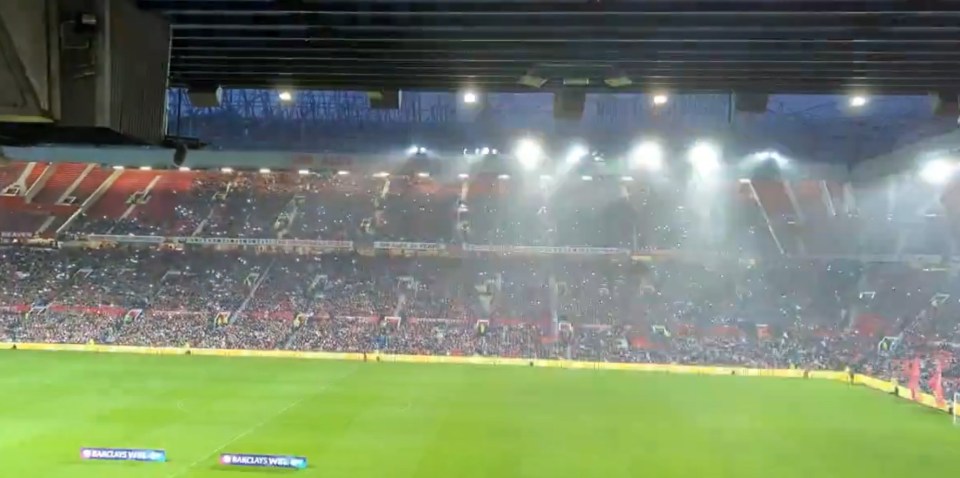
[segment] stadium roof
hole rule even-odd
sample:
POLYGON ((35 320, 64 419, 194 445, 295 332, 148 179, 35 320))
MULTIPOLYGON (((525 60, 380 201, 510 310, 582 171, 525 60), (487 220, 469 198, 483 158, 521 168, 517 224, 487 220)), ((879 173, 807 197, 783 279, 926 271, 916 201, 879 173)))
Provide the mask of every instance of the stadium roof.
POLYGON ((174 27, 171 80, 176 85, 211 82, 227 86, 368 89, 457 89, 467 87, 499 91, 521 89, 520 79, 545 80, 544 89, 589 79, 591 87, 606 88, 603 80, 631 80, 623 89, 667 89, 671 91, 840 92, 863 89, 875 93, 955 92, 960 79, 960 2, 953 0, 356 0, 140 0, 141 6, 168 14, 174 27))

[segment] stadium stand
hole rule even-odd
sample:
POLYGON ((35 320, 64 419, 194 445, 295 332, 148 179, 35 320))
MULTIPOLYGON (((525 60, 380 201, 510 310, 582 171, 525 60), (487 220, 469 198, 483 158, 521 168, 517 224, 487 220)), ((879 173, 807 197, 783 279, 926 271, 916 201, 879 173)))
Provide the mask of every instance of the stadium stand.
MULTIPOLYGON (((425 177, 241 172, 115 170, 79 165, 56 165, 43 177, 49 165, 16 163, 2 175, 8 200, 20 205, 4 214, 0 229, 6 231, 0 264, 0 332, 3 340, 167 346, 543 357, 607 361, 733 364, 761 367, 854 368, 895 377, 903 373, 902 359, 918 355, 943 361, 948 387, 955 387, 960 368, 951 351, 960 346, 960 323, 956 319, 958 285, 947 270, 904 262, 868 263, 841 257, 850 248, 834 238, 871 220, 828 213, 807 184, 798 183, 803 211, 816 227, 800 231, 783 222, 767 228, 763 221, 790 220, 792 204, 781 196, 787 183, 754 184, 759 201, 746 200, 742 184, 730 186, 728 201, 741 201, 727 224, 707 223, 684 203, 683 192, 636 183, 575 182, 548 192, 483 176, 452 184, 425 177), (790 258, 684 260, 663 251, 721 245, 761 257, 778 246, 825 255, 790 258), (77 215, 71 222, 54 209, 28 209, 34 204, 48 204, 73 195, 64 212, 77 215), (29 198, 12 183, 31 184, 46 181, 38 194, 29 198), (896 347, 881 349, 882 338, 896 338, 896 347), (24 231, 23 210, 37 230, 24 231), (550 247, 565 247, 565 254, 542 253, 550 247)), ((935 255, 938 245, 922 238, 900 247, 935 255)), ((865 245, 870 251, 894 253, 900 240, 865 245)), ((866 198, 860 215, 871 212, 866 198)))

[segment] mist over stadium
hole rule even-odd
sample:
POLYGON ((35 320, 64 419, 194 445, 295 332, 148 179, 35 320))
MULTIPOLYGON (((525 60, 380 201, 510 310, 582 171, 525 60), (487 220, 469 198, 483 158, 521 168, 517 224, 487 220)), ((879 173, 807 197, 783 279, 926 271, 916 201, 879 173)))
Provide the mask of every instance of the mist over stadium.
POLYGON ((15 59, 0 68, 0 289, 0 476, 198 478, 231 474, 354 477, 525 476, 865 476, 951 473, 960 441, 960 281, 960 109, 951 22, 960 12, 952 2, 586 1, 465 0, 452 2, 143 0, 15 1, 0 6, 0 53, 15 59))

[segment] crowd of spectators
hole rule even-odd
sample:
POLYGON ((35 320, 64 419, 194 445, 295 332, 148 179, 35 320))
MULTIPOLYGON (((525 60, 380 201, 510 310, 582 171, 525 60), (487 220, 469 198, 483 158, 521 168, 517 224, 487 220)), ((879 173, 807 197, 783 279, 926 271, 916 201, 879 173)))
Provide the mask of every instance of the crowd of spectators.
POLYGON ((163 178, 148 193, 129 200, 138 206, 122 218, 98 213, 81 214, 67 229, 64 236, 95 234, 394 241, 546 246, 588 246, 657 250, 724 245, 731 250, 774 250, 773 242, 759 210, 752 204, 728 208, 736 194, 724 190, 724 200, 693 197, 681 186, 624 182, 618 177, 600 177, 587 181, 553 181, 534 176, 500 177, 488 173, 466 178, 431 178, 412 172, 387 176, 346 170, 309 175, 286 171, 264 172, 158 172, 163 178))
MULTIPOLYGON (((952 351, 960 342, 960 288, 952 272, 896 263, 868 264, 850 260, 748 259, 776 249, 771 233, 779 224, 762 224, 753 199, 729 208, 731 198, 704 201, 689 190, 666 184, 627 183, 613 178, 559 182, 532 177, 501 178, 485 175, 441 182, 420 175, 384 176, 344 172, 331 174, 180 172, 177 180, 160 180, 123 218, 79 216, 66 239, 82 238, 84 233, 255 238, 348 239, 367 246, 372 240, 553 246, 564 245, 629 248, 634 251, 675 249, 745 251, 739 258, 634 261, 626 257, 519 257, 515 256, 409 257, 352 252, 304 255, 186 248, 0 248, 0 338, 6 340, 218 347, 546 357, 643 362, 718 363, 769 367, 868 368, 892 376, 903 370, 896 364, 911 356, 939 357, 949 377, 960 376, 952 351), (877 342, 884 336, 898 337, 896 350, 877 353, 877 342)), ((806 235, 809 248, 821 243, 806 235)), ((787 245, 799 239, 780 236, 787 245)))
POLYGON ((82 344, 93 342, 112 342, 115 328, 120 318, 108 313, 94 312, 85 312, 76 310, 47 313, 37 310, 19 322, 19 327, 14 329, 15 336, 18 341, 31 342, 52 342, 82 344))
POLYGON ((486 355, 532 358, 841 369, 847 366, 902 379, 902 360, 915 357, 942 361, 949 386, 960 376, 960 361, 953 358, 954 348, 960 348, 960 288, 948 270, 922 270, 907 264, 868 265, 839 260, 703 263, 668 261, 648 263, 622 258, 493 257, 469 258, 383 256, 351 252, 305 255, 198 249, 61 247, 53 250, 14 246, 0 249, 0 333, 2 340, 194 347, 309 350, 450 355, 486 355), (896 346, 881 350, 878 344, 885 337, 896 337, 896 346))
MULTIPOLYGON (((94 208, 77 216, 56 247, 0 246, 0 341, 345 352, 518 357, 642 363, 718 364, 768 368, 852 369, 905 382, 910 359, 923 359, 923 385, 940 362, 949 396, 960 383, 960 285, 957 266, 852 260, 817 253, 927 253, 943 251, 950 235, 939 216, 926 214, 925 225, 906 232, 897 218, 910 220, 931 195, 924 191, 905 192, 891 203, 887 189, 866 195, 852 184, 856 201, 835 195, 837 214, 818 218, 812 206, 801 228, 793 215, 762 208, 763 181, 705 187, 607 177, 555 180, 537 175, 498 176, 486 174, 439 178, 417 171, 391 175, 333 171, 325 173, 169 171, 149 190, 130 196, 121 218, 110 208, 94 208), (183 244, 90 247, 84 236, 94 234, 246 238, 352 240, 357 247, 339 252, 216 249, 183 244), (626 248, 645 261, 622 254, 612 256, 459 254, 428 256, 373 249, 373 241, 444 243, 452 250, 463 244, 626 248)), ((0 210, 0 228, 24 229, 0 210)))

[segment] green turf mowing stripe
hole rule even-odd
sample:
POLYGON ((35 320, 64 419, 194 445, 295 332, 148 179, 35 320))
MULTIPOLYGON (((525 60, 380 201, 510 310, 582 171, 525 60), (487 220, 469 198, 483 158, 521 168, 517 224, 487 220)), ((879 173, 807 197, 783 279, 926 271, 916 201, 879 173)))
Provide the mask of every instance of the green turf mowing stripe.
POLYGON ((830 381, 628 373, 519 367, 484 367, 293 360, 2 351, 0 357, 0 475, 52 478, 214 478, 237 472, 246 478, 292 473, 298 478, 428 478, 517 477, 529 478, 636 477, 809 477, 945 476, 956 471, 960 434, 947 415, 863 388, 830 381), (310 459, 310 468, 301 471, 227 470, 215 463, 220 449, 231 452, 303 455, 310 459), (83 446, 149 447, 168 450, 169 464, 80 462, 77 450, 83 446))

